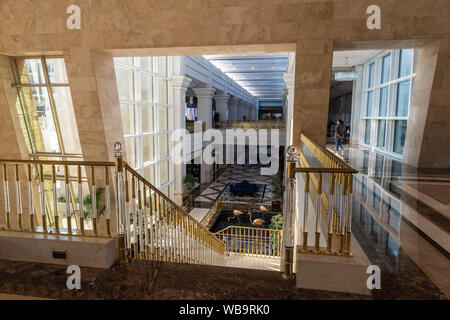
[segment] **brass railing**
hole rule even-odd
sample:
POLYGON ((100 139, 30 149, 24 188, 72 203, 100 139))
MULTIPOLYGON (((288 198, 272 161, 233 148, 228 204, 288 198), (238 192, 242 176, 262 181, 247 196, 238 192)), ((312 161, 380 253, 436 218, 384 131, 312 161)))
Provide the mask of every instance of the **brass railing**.
POLYGON ((63 234, 78 236, 88 236, 111 237, 111 207, 110 172, 114 166, 113 162, 68 161, 52 160, 15 160, 1 159, 0 164, 2 169, 3 187, 4 230, 12 231, 63 234))
POLYGON ((221 121, 217 123, 215 124, 217 124, 219 128, 250 129, 250 128, 257 129, 285 129, 285 122, 282 120, 257 120, 253 121, 221 121))
POLYGON ((284 274, 286 278, 292 278, 292 274, 294 238, 294 221, 298 219, 302 231, 301 238, 301 248, 300 253, 311 253, 344 256, 351 257, 350 245, 352 210, 352 188, 353 174, 358 172, 332 153, 315 143, 303 134, 301 134, 301 144, 299 154, 294 146, 288 147, 288 153, 286 171, 287 184, 286 191, 286 201, 284 217, 284 226, 285 269, 284 274), (296 182, 297 174, 303 175, 304 185, 303 209, 296 212, 296 182), (310 242, 308 221, 311 221, 308 217, 311 211, 314 215, 313 224, 314 240, 310 242), (310 195, 315 206, 310 211, 308 206, 310 195), (320 246, 320 239, 324 232, 325 246, 320 246), (314 192, 310 192, 310 181, 312 181, 314 192))
POLYGON ((75 236, 118 237, 119 259, 123 263, 131 259, 140 259, 205 264, 223 264, 225 244, 214 236, 208 229, 193 218, 182 208, 176 204, 123 161, 121 143, 114 143, 115 162, 68 161, 50 160, 0 160, 3 180, 3 203, 4 213, 0 218, 5 221, 0 226, 1 230, 50 234, 59 234, 75 236), (111 185, 111 176, 115 178, 111 185))
POLYGON ((212 206, 207 213, 201 220, 201 224, 207 228, 210 229, 214 223, 220 213, 222 207, 221 205, 221 201, 220 196, 213 204, 212 206))
POLYGON ((186 122, 186 130, 190 133, 194 133, 195 131, 195 130, 204 132, 205 130, 206 132, 206 127, 207 123, 206 122, 196 121, 188 121, 190 122, 186 122), (198 129, 197 127, 198 125, 198 129))
POLYGON ((120 143, 115 143, 116 171, 116 185, 118 186, 117 201, 119 209, 117 222, 118 228, 120 255, 120 260, 136 259, 203 264, 219 264, 223 263, 225 244, 218 239, 201 224, 193 218, 182 208, 176 204, 123 161, 120 143))
POLYGON ((281 254, 281 247, 282 231, 275 229, 267 229, 251 227, 233 226, 229 226, 224 229, 214 234, 225 243, 225 252, 243 255, 257 256, 264 257, 279 257, 281 254))
POLYGON ((185 194, 187 195, 183 195, 183 201, 181 206, 188 214, 194 207, 194 199, 192 194, 185 194))

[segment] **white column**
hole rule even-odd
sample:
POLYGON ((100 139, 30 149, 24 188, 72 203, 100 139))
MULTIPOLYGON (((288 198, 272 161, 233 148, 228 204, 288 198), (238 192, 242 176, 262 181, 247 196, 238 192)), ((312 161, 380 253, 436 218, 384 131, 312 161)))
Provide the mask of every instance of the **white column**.
POLYGON ((295 89, 294 85, 295 75, 293 74, 286 74, 285 73, 284 78, 286 85, 287 93, 287 101, 286 124, 286 147, 292 144, 292 137, 293 121, 294 99, 294 89, 295 89))
MULTIPOLYGON (((184 76, 172 76, 173 100, 173 129, 185 129, 185 120, 186 98, 186 92, 188 87, 192 80, 188 77, 184 76)), ((185 177, 186 173, 186 166, 183 160, 182 162, 185 150, 182 150, 181 154, 174 154, 174 200, 178 205, 182 204, 182 197, 184 190, 184 185, 183 181, 185 177)))
POLYGON ((234 97, 231 97, 229 101, 228 114, 228 120, 231 121, 236 121, 237 119, 237 110, 240 99, 237 98, 233 96, 234 97))
POLYGON ((192 88, 197 97, 198 116, 198 120, 206 123, 206 128, 208 129, 212 127, 212 99, 216 90, 212 88, 208 87, 200 87, 196 88, 192 88))
POLYGON ((221 94, 217 94, 214 96, 216 103, 216 112, 218 112, 220 116, 220 121, 228 121, 229 117, 228 104, 231 96, 225 93, 219 93, 221 94))
POLYGON ((354 145, 359 144, 360 132, 361 128, 360 124, 361 122, 360 118, 361 110, 361 105, 363 90, 363 65, 359 65, 355 67, 355 71, 357 72, 358 78, 356 81, 353 81, 353 87, 351 117, 351 122, 350 143, 354 145))

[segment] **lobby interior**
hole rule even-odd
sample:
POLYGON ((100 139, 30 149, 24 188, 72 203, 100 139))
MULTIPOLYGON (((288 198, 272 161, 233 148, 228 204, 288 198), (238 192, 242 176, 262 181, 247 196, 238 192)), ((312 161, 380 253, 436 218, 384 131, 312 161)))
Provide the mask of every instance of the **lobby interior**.
POLYGON ((0 160, 3 183, 0 189, 0 299, 442 299, 449 298, 450 134, 446 124, 450 119, 450 4, 446 1, 376 1, 382 10, 381 30, 366 28, 368 1, 343 0, 315 1, 145 1, 81 1, 81 29, 67 30, 65 4, 47 1, 6 0, 0 4, 0 142, 3 151, 0 160), (79 264, 83 274, 81 291, 66 289, 66 267, 79 264), (367 267, 375 265, 381 269, 381 289, 369 290, 367 267), (345 126, 344 153, 337 153, 334 136, 336 121, 342 119, 345 126), (223 135, 233 129, 237 140, 209 143, 208 134, 223 135), (260 135, 268 131, 272 145, 266 149, 260 135), (276 162, 278 170, 270 174, 261 173, 276 162), (28 25, 7 17, 27 16, 28 25), (203 160, 213 144, 212 163, 203 160), (254 188, 248 194, 243 191, 248 183, 254 188), (55 24, 42 23, 43 16, 55 24), (252 134, 259 137, 252 146, 252 134))

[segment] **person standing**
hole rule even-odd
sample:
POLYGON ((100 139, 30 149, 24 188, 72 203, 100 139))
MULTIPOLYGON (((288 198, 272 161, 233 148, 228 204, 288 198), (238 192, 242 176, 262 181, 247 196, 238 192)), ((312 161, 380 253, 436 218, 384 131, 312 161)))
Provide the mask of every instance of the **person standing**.
POLYGON ((335 135, 334 135, 336 147, 336 153, 339 153, 339 149, 343 150, 342 151, 342 155, 344 155, 343 138, 344 140, 345 130, 346 130, 343 120, 339 119, 335 128, 335 135))

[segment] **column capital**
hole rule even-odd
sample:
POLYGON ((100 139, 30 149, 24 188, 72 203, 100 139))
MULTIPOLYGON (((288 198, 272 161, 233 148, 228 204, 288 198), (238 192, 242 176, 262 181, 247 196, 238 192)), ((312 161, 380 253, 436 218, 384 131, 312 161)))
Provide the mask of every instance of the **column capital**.
POLYGON ((241 99, 234 96, 231 96, 230 101, 231 104, 235 104, 237 105, 241 99))
POLYGON ((231 95, 230 95, 226 93, 216 93, 214 96, 216 103, 222 103, 227 104, 230 99, 231 95))
POLYGON ((210 87, 199 87, 197 88, 193 88, 194 93, 196 94, 197 98, 207 98, 212 99, 216 90, 210 87))
POLYGON ((186 91, 188 87, 192 80, 192 79, 186 76, 175 76, 171 78, 172 84, 173 89, 183 90, 186 91))

